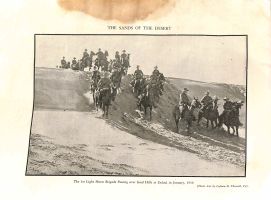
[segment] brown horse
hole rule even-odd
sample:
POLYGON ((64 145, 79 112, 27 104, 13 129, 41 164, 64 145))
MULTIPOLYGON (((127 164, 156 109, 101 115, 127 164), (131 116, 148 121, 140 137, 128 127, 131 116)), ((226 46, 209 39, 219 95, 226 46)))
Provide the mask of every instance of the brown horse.
POLYGON ((234 129, 233 130, 233 134, 232 132, 233 136, 235 132, 238 138, 239 136, 239 128, 240 124, 239 115, 239 111, 241 108, 243 104, 243 102, 242 101, 241 103, 235 102, 232 109, 230 110, 224 110, 223 115, 222 113, 219 117, 219 122, 218 126, 220 127, 224 124, 223 123, 226 125, 228 134, 232 134, 230 133, 230 128, 234 129))
POLYGON ((140 112, 141 110, 141 106, 145 107, 144 108, 144 112, 146 118, 147 112, 147 108, 149 108, 150 120, 152 120, 152 116, 153 100, 153 91, 149 89, 149 88, 147 85, 146 92, 142 93, 139 97, 138 105, 140 112))
POLYGON ((179 123, 181 119, 185 120, 186 124, 187 132, 190 133, 190 129, 192 125, 192 122, 194 118, 193 114, 193 110, 187 106, 182 106, 183 112, 183 118, 182 118, 180 109, 179 105, 176 105, 174 108, 172 113, 174 118, 175 124, 176 122, 177 133, 179 133, 179 123))
POLYGON ((111 87, 110 89, 104 89, 100 90, 99 102, 98 105, 99 103, 100 108, 102 108, 103 112, 103 116, 108 116, 109 106, 111 105, 111 101, 114 101, 117 93, 117 91, 115 87, 111 87))
POLYGON ((213 104, 210 104, 203 112, 202 109, 199 113, 198 120, 198 126, 200 121, 203 117, 204 118, 207 120, 206 124, 206 128, 210 127, 209 126, 209 120, 211 123, 212 129, 213 129, 218 126, 218 119, 219 115, 217 107, 217 105, 215 102, 213 106, 213 104))

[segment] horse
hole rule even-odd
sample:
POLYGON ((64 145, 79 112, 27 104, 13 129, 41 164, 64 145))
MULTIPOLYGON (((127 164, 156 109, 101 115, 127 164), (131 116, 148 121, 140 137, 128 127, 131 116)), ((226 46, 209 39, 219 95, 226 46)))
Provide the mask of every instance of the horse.
POLYGON ((121 78, 122 78, 121 72, 118 70, 119 71, 114 71, 111 76, 111 80, 113 84, 117 91, 120 91, 121 78))
POLYGON ((211 123, 212 129, 213 129, 218 126, 218 120, 219 114, 217 109, 217 105, 215 102, 214 105, 210 104, 203 112, 202 110, 199 112, 197 124, 199 125, 201 119, 204 118, 207 120, 206 127, 207 129, 209 126, 209 120, 211 123))
POLYGON ((183 111, 183 119, 181 115, 181 111, 179 106, 180 105, 175 105, 177 106, 174 106, 172 113, 173 115, 177 130, 177 133, 179 133, 179 123, 181 119, 185 120, 186 124, 187 132, 190 133, 190 129, 192 125, 192 122, 194 118, 193 114, 193 110, 187 106, 180 106, 182 107, 181 109, 185 109, 183 111))
POLYGON ((132 84, 133 88, 133 93, 138 97, 141 93, 141 89, 142 79, 134 79, 131 84, 132 84))
POLYGON ((103 116, 107 116, 106 117, 108 116, 108 112, 111 100, 111 90, 107 88, 106 89, 102 89, 100 90, 99 103, 100 108, 102 108, 103 112, 103 116))
POLYGON ((140 95, 139 96, 138 106, 140 111, 141 111, 141 106, 145 107, 144 108, 144 112, 146 118, 147 112, 147 108, 149 108, 150 120, 152 120, 152 116, 153 100, 153 94, 151 90, 150 91, 147 85, 147 89, 146 92, 140 95))
POLYGON ((112 87, 108 89, 109 88, 101 89, 100 92, 99 99, 99 103, 98 103, 100 107, 101 109, 102 107, 103 112, 103 116, 106 116, 107 118, 108 114, 109 107, 111 104, 111 100, 114 101, 117 93, 117 91, 116 87, 112 86, 112 87))
POLYGON ((239 110, 243 104, 241 103, 236 103, 232 106, 234 107, 230 110, 224 110, 223 115, 222 113, 219 117, 219 122, 218 126, 221 127, 222 127, 223 123, 226 125, 228 134, 232 134, 230 133, 230 128, 234 129, 233 130, 232 136, 235 132, 238 138, 239 136, 239 128, 240 124, 239 115, 239 110))
POLYGON ((192 109, 193 111, 193 115, 195 120, 198 121, 199 117, 199 113, 201 112, 201 106, 202 106, 199 100, 195 97, 194 97, 191 103, 191 107, 194 109, 192 109))

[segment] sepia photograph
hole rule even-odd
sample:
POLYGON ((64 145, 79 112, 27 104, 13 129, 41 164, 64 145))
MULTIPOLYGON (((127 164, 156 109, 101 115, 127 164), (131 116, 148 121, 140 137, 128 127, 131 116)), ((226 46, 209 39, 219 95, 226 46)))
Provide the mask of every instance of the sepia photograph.
POLYGON ((36 34, 33 39, 35 47, 34 54, 34 68, 33 109, 26 168, 26 176, 119 176, 182 177, 246 177, 247 121, 247 65, 248 45, 247 35, 196 35, 106 34, 36 34))

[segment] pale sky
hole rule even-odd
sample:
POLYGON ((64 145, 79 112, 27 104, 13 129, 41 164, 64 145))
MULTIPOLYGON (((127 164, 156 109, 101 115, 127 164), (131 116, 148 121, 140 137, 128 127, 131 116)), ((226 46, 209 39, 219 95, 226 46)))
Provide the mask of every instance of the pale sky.
POLYGON ((60 64, 60 61, 64 55, 67 61, 71 61, 73 57, 81 58, 84 50, 97 52, 99 47, 103 50, 108 50, 109 54, 109 58, 113 58, 116 51, 122 52, 124 48, 130 55, 130 61, 131 67, 128 73, 133 73, 138 63, 145 74, 151 74, 155 65, 157 65, 160 72, 164 73, 165 77, 170 77, 183 78, 207 82, 212 82, 238 84, 245 85, 246 61, 246 38, 243 36, 225 36, 221 37, 211 36, 152 36, 132 35, 128 36, 122 35, 86 35, 36 35, 36 67, 55 67, 60 64))

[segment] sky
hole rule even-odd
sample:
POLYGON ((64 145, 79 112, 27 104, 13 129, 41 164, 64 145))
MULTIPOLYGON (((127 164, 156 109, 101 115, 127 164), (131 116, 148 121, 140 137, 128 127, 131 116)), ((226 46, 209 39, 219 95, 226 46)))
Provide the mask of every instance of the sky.
POLYGON ((67 61, 71 61, 73 57, 81 58, 84 50, 97 52, 99 48, 109 51, 109 59, 114 57, 116 51, 122 52, 125 49, 127 53, 130 53, 130 66, 129 73, 133 73, 136 68, 139 64, 144 74, 151 74, 156 64, 159 70, 167 77, 185 78, 200 81, 246 85, 246 38, 243 36, 225 36, 221 37, 211 36, 169 36, 119 35, 36 35, 36 67, 50 67, 54 68, 61 63, 60 61, 64 55, 67 61))

